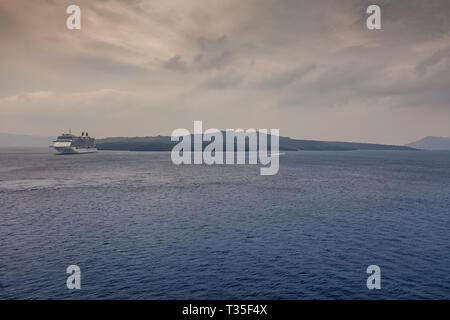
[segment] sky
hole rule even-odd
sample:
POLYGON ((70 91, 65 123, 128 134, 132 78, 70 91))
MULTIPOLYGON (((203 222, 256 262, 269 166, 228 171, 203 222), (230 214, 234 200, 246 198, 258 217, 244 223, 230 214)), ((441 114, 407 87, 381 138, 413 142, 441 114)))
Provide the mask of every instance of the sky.
POLYGON ((280 129, 280 135, 303 139, 403 144, 431 135, 450 136, 450 0, 379 0, 375 1, 355 0, 159 0, 148 1, 140 0, 16 0, 0 1, 0 132, 7 133, 55 136, 70 129, 76 134, 87 129, 94 137, 168 135, 177 128, 193 129, 193 120, 202 120, 204 128, 280 129), (366 26, 366 7, 375 3, 381 7, 381 30, 368 30, 366 26), (75 3, 81 7, 81 30, 66 29, 66 7, 75 3))

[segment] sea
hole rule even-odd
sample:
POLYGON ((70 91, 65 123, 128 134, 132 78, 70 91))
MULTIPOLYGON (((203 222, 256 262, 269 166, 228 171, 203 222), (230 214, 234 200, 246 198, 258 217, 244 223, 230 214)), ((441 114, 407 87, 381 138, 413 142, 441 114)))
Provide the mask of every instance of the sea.
POLYGON ((280 156, 280 171, 274 176, 261 176, 259 165, 173 165, 169 152, 140 152, 102 151, 94 154, 56 155, 49 149, 24 149, 0 148, 0 299, 342 299, 450 299, 450 151, 309 151, 287 152, 280 156), (367 268, 372 265, 380 266, 380 289, 367 289, 367 268), (67 289, 69 265, 77 265, 80 269, 81 289, 67 289))

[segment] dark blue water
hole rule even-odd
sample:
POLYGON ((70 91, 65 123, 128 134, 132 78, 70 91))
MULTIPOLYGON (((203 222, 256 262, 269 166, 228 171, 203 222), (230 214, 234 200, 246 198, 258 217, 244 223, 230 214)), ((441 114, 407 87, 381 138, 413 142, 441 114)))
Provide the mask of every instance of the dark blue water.
POLYGON ((84 299, 311 299, 392 299, 431 299, 450 299, 450 152, 296 152, 282 155, 279 174, 274 176, 260 176, 258 165, 221 166, 194 165, 177 167, 170 162, 170 153, 101 152, 87 155, 57 156, 48 150, 32 149, 26 150, 0 149, 0 298, 27 299, 67 298, 84 299), (66 289, 66 267, 72 264, 80 265, 82 290, 66 289), (381 290, 368 290, 366 269, 371 263, 381 267, 381 290))

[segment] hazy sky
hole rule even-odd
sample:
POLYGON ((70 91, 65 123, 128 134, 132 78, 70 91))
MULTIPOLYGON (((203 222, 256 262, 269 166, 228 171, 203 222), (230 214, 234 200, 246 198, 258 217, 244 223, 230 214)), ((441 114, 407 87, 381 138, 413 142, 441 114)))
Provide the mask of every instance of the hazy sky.
POLYGON ((450 136, 450 0, 395 0, 389 1, 325 0, 158 0, 97 0, 75 1, 14 0, 0 2, 0 132, 53 136, 69 129, 77 133, 87 128, 94 137, 117 136, 167 135, 177 128, 192 128, 194 120, 203 120, 205 128, 279 128, 281 135, 304 139, 339 140, 402 144, 430 135, 450 136), (366 30, 366 9, 369 4, 379 4, 382 11, 382 30, 366 30), (66 9, 71 3, 81 6, 81 30, 67 30, 66 25, 66 9))

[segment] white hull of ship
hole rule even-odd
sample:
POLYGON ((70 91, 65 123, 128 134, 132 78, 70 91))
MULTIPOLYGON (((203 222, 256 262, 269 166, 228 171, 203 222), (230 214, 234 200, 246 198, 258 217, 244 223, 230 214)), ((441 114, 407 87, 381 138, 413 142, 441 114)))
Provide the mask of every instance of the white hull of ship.
POLYGON ((97 148, 84 148, 66 147, 53 147, 57 152, 59 154, 79 154, 94 153, 98 151, 97 148))

